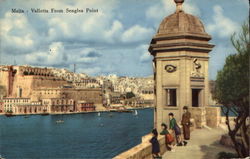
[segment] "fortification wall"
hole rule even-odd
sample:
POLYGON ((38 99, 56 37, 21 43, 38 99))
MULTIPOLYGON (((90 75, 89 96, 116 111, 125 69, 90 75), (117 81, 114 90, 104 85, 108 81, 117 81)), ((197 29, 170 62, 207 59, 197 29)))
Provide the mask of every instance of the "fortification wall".
POLYGON ((0 81, 0 85, 2 85, 6 88, 7 96, 12 97, 23 97, 28 97, 28 99, 31 95, 31 92, 35 89, 44 87, 55 88, 60 87, 67 83, 68 82, 64 80, 57 77, 54 77, 52 72, 51 69, 26 66, 1 66, 0 73, 1 80, 0 81))
POLYGON ((0 69, 0 85, 3 86, 6 92, 5 91, 5 95, 7 95, 8 89, 8 72, 6 71, 1 71, 0 69))
POLYGON ((67 84, 67 82, 62 80, 56 79, 53 77, 40 76, 30 75, 24 76, 22 75, 18 75, 15 79, 13 85, 13 90, 14 90, 12 94, 13 97, 17 97, 18 92, 18 88, 21 88, 22 90, 22 96, 25 97, 31 97, 32 92, 35 88, 36 89, 44 87, 55 88, 63 86, 65 84, 67 84))
POLYGON ((102 104, 102 90, 99 88, 82 89, 68 88, 46 88, 42 89, 35 89, 32 93, 31 97, 32 101, 34 101, 49 98, 63 98, 74 99, 75 101, 82 100, 86 101, 87 102, 92 102, 96 104, 102 104))
POLYGON ((94 88, 90 89, 76 89, 73 91, 69 92, 66 94, 67 98, 71 98, 77 100, 84 100, 88 102, 92 102, 96 104, 101 104, 102 102, 102 90, 98 88, 94 88))

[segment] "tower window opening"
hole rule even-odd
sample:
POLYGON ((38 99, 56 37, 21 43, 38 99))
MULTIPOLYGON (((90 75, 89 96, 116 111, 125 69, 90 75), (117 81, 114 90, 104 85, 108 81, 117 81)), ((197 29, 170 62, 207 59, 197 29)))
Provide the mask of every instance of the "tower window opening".
POLYGON ((177 101, 176 103, 177 100, 176 89, 166 89, 166 99, 167 103, 166 101, 167 106, 177 106, 177 101))

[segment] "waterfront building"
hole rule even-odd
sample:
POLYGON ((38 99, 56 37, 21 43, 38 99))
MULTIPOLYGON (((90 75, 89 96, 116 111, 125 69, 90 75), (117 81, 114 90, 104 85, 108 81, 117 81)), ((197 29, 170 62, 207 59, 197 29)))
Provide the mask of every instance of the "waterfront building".
POLYGON ((78 82, 74 82, 73 85, 77 88, 101 88, 101 84, 95 79, 88 78, 86 79, 82 79, 78 82))
POLYGON ((211 40, 211 36, 206 33, 203 25, 199 18, 186 13, 182 8, 182 4, 185 0, 175 0, 176 4, 176 12, 163 19, 156 34, 152 40, 149 47, 149 51, 153 57, 155 88, 155 102, 156 106, 155 113, 155 126, 159 129, 162 122, 168 121, 168 113, 173 112, 178 122, 180 119, 183 106, 188 106, 191 111, 198 111, 195 113, 193 112, 193 116, 197 122, 199 121, 200 126, 205 125, 205 107, 208 106, 209 93, 208 68, 209 53, 214 46, 207 42, 211 40))
POLYGON ((95 108, 97 107, 95 107, 93 102, 90 102, 90 103, 83 100, 79 101, 78 100, 76 106, 77 112, 91 111, 95 111, 95 108))
POLYGON ((121 104, 121 100, 123 99, 122 94, 118 92, 111 92, 110 95, 111 100, 111 104, 121 104))
POLYGON ((15 109, 14 109, 16 105, 25 105, 30 103, 30 98, 4 98, 2 99, 3 105, 3 112, 14 112, 15 109))
POLYGON ((43 106, 47 107, 48 108, 48 112, 51 113, 61 113, 74 112, 76 110, 75 107, 74 100, 72 99, 56 98, 50 98, 48 99, 43 99, 42 102, 43 106))
POLYGON ((127 99, 124 100, 124 104, 125 106, 136 107, 147 107, 151 106, 150 107, 154 106, 154 100, 152 99, 143 99, 140 97, 135 97, 127 99))
POLYGON ((33 102, 22 104, 17 104, 13 106, 13 114, 36 114, 49 113, 49 107, 45 105, 44 104, 43 106, 41 101, 31 101, 33 102))
POLYGON ((145 100, 154 100, 154 92, 153 87, 151 88, 144 88, 140 91, 139 96, 145 100))

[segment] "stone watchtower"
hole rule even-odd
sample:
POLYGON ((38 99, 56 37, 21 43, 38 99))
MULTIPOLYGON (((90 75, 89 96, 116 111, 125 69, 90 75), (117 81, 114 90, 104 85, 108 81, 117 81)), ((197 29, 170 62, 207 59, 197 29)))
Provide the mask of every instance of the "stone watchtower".
POLYGON ((148 51, 155 57, 153 61, 154 65, 155 93, 156 106, 155 113, 155 126, 158 130, 162 122, 168 123, 168 113, 173 112, 178 122, 180 120, 183 106, 194 107, 204 107, 208 105, 209 88, 208 73, 208 62, 209 58, 208 54, 214 46, 207 42, 211 40, 211 36, 206 33, 203 25, 199 18, 186 13, 182 9, 182 4, 185 0, 175 0, 176 6, 176 12, 163 19, 156 34, 153 38, 148 51))

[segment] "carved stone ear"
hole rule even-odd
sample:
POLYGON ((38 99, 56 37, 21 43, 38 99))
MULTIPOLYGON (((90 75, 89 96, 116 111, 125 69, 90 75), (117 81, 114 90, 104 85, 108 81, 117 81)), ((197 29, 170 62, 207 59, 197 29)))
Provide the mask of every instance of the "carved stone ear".
POLYGON ((169 64, 170 65, 166 65, 165 68, 165 70, 170 73, 175 72, 177 69, 177 67, 169 64))

